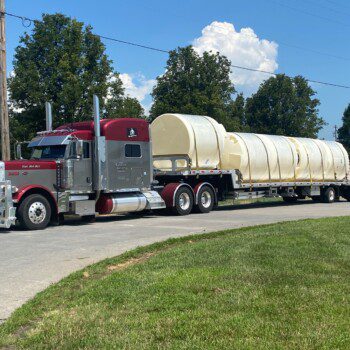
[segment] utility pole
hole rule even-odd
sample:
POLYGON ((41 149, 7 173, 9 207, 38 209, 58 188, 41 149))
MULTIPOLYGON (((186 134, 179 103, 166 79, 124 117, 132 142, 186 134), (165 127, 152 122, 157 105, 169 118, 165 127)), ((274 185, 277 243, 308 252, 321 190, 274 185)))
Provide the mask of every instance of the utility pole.
POLYGON ((0 108, 1 130, 1 140, 2 160, 5 161, 10 159, 10 150, 9 127, 8 111, 7 96, 7 87, 6 64, 6 47, 5 24, 5 0, 0 0, 0 108))

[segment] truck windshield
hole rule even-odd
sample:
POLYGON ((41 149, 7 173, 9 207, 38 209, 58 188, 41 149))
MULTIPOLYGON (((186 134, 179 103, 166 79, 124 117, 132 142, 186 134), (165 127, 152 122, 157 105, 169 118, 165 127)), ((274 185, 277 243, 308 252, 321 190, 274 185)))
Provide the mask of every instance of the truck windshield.
POLYGON ((36 147, 32 150, 31 159, 57 159, 64 158, 65 155, 66 145, 50 145, 52 146, 48 146, 36 147))

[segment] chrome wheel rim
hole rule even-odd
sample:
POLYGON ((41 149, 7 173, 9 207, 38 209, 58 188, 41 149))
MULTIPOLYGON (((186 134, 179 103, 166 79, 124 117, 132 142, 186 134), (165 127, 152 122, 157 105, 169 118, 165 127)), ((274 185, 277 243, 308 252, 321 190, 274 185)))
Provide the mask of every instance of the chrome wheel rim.
POLYGON ((30 220, 33 224, 38 224, 42 223, 45 220, 46 216, 46 209, 43 203, 39 202, 35 202, 31 204, 28 211, 28 215, 30 220))
POLYGON ((329 193, 329 199, 330 201, 334 201, 335 199, 335 193, 332 189, 329 193))
POLYGON ((185 193, 181 193, 179 197, 179 205, 182 210, 188 210, 190 206, 190 198, 189 194, 184 192, 185 193))
POLYGON ((212 201, 212 197, 209 191, 203 191, 201 195, 201 203, 203 207, 207 209, 208 208, 211 206, 212 201))

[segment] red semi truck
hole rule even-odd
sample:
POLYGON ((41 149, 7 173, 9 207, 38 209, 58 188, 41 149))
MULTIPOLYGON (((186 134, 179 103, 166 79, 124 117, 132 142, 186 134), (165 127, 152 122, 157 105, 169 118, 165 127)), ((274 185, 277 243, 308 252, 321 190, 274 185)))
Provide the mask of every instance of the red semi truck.
MULTIPOLYGON (((156 160, 166 159, 174 165, 167 172, 153 169, 152 144, 148 124, 145 120, 128 118, 105 120, 100 120, 98 99, 94 95, 94 120, 67 124, 53 130, 50 108, 47 109, 47 130, 39 133, 28 145, 32 153, 28 160, 20 159, 12 161, 0 162, 0 227, 8 228, 17 221, 25 229, 44 229, 50 222, 59 223, 65 214, 79 215, 85 220, 92 220, 96 214, 135 212, 168 208, 179 215, 187 215, 193 211, 209 213, 219 201, 228 198, 250 198, 282 196, 285 200, 290 202, 307 196, 327 202, 332 202, 340 196, 350 200, 350 184, 347 178, 339 181, 305 183, 282 183, 246 184, 242 182, 239 169, 223 170, 216 169, 200 170, 191 168, 191 160, 187 155, 157 156, 156 160), (179 160, 188 164, 179 171, 175 166, 179 160)), ((21 152, 18 148, 19 159, 21 152)))

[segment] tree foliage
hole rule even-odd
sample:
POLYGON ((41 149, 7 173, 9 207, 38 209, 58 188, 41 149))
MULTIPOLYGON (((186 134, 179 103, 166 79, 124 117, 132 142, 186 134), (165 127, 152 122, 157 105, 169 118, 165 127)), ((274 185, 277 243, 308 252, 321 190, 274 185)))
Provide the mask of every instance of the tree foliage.
POLYGON ((108 104, 114 104, 116 100, 122 100, 122 104, 130 105, 130 100, 123 102, 124 90, 118 74, 113 71, 112 64, 105 52, 105 47, 100 38, 92 33, 92 27, 60 14, 49 15, 45 14, 41 21, 35 21, 33 32, 20 37, 20 44, 16 49, 14 60, 14 73, 9 80, 10 101, 13 108, 11 122, 11 131, 14 137, 21 140, 31 138, 36 131, 45 129, 45 122, 44 103, 49 100, 53 105, 54 126, 69 122, 91 119, 92 101, 92 94, 99 95, 102 107, 112 111, 120 111, 112 108, 107 108, 108 104), (119 90, 110 86, 112 81, 114 85, 119 84, 119 90))
POLYGON ((318 114, 318 107, 320 103, 318 99, 314 98, 315 92, 309 85, 306 79, 300 76, 292 78, 281 74, 275 77, 271 77, 262 84, 257 92, 247 99, 246 104, 246 121, 251 132, 282 135, 298 136, 315 138, 320 130, 326 123, 318 114))
POLYGON ((205 115, 210 116, 226 126, 228 122, 228 111, 232 101, 232 95, 235 91, 234 87, 229 77, 231 63, 226 57, 216 53, 204 52, 202 56, 197 53, 191 46, 179 48, 170 52, 166 67, 165 73, 157 78, 157 83, 153 90, 152 94, 154 102, 150 112, 151 119, 155 119, 158 116, 164 113, 179 113, 205 115))
POLYGON ((247 126, 245 107, 246 102, 244 97, 242 93, 241 93, 237 95, 235 100, 231 102, 228 111, 228 117, 226 123, 226 127, 227 131, 239 132, 248 131, 249 129, 248 124, 247 126))
POLYGON ((343 114, 342 121, 343 122, 342 127, 339 128, 338 133, 338 141, 342 143, 349 153, 350 153, 350 103, 345 110, 343 114))
POLYGON ((136 98, 132 98, 128 96, 124 96, 124 89, 122 83, 119 76, 112 79, 111 80, 105 105, 105 109, 104 113, 106 117, 111 118, 136 117, 135 118, 144 116, 144 110, 136 98))

